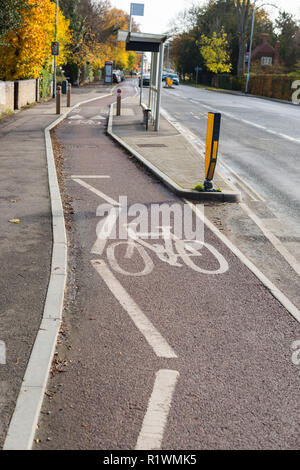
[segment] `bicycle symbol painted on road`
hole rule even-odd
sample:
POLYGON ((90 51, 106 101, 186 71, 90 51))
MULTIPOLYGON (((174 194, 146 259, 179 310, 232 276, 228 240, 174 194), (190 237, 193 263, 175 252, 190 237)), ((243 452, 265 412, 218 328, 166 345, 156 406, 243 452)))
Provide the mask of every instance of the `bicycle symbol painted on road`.
POLYGON ((101 222, 97 238, 91 252, 100 256, 106 255, 109 265, 114 271, 127 276, 144 276, 150 274, 154 268, 154 262, 150 255, 151 253, 155 255, 158 260, 171 266, 179 268, 185 266, 201 274, 224 274, 229 268, 228 263, 222 254, 213 246, 205 241, 194 239, 181 239, 173 233, 170 225, 159 225, 155 231, 147 232, 139 232, 136 230, 138 224, 134 222, 123 224, 123 236, 124 240, 115 240, 109 243, 110 236, 115 227, 118 218, 122 209, 113 207, 105 218, 101 222), (150 239, 155 241, 155 243, 149 243, 150 239), (129 269, 129 265, 134 268, 129 269))
POLYGON ((72 180, 108 202, 97 207, 96 215, 102 217, 97 226, 97 238, 92 248, 91 253, 103 258, 106 257, 109 265, 114 271, 127 276, 144 276, 150 274, 154 268, 153 254, 161 262, 176 268, 187 267, 200 274, 215 275, 222 274, 228 271, 229 267, 228 263, 224 257, 215 247, 204 240, 204 223, 197 214, 196 216, 189 204, 175 203, 169 204, 165 203, 139 204, 127 205, 127 196, 120 196, 118 201, 113 199, 102 191, 85 182, 82 178, 96 178, 104 180, 111 177, 105 175, 88 175, 83 177, 79 176, 72 176, 72 180))

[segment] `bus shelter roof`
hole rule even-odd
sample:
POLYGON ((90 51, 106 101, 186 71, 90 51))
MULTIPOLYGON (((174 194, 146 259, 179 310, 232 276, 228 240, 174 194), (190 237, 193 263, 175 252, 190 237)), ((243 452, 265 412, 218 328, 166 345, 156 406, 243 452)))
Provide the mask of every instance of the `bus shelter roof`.
POLYGON ((161 43, 163 43, 167 40, 168 36, 166 35, 137 32, 132 32, 120 30, 118 32, 118 41, 126 42, 126 51, 147 52, 159 52, 159 48, 161 43))

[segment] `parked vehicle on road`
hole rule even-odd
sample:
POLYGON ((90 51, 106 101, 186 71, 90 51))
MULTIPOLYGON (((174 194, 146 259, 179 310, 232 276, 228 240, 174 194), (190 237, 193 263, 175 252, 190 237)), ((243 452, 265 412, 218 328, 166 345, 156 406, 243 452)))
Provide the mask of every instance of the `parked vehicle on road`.
POLYGON ((178 74, 169 74, 167 75, 173 82, 173 84, 178 85, 179 85, 179 78, 178 74))
POLYGON ((126 80, 125 79, 125 75, 123 70, 118 70, 121 80, 122 81, 126 80))
POLYGON ((115 83, 119 83, 121 82, 121 78, 120 74, 118 70, 113 70, 113 82, 115 83))
MULTIPOLYGON (((143 86, 149 86, 150 84, 150 74, 144 74, 143 77, 143 86)), ((139 88, 141 85, 141 76, 139 79, 139 88)))

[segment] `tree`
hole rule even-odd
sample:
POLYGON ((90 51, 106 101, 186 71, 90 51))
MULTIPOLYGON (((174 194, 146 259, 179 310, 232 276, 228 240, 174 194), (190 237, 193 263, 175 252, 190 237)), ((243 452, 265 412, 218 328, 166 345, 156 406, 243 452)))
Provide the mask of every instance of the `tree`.
POLYGON ((300 28, 297 24, 292 15, 285 11, 280 11, 278 16, 275 22, 278 33, 279 31, 278 38, 280 42, 280 54, 285 64, 289 69, 293 69, 297 61, 299 52, 299 35, 300 28))
POLYGON ((235 0, 236 14, 237 24, 238 38, 239 50, 238 55, 237 74, 241 76, 244 74, 245 62, 246 43, 247 35, 247 28, 249 17, 250 0, 235 0))
MULTIPOLYGON (((39 0, 38 4, 35 0, 26 0, 31 9, 25 9, 21 11, 22 19, 20 25, 16 28, 8 32, 4 37, 5 44, 0 47, 0 77, 5 80, 13 80, 39 77, 44 64, 51 59, 51 43, 54 39, 55 25, 55 4, 49 0, 39 0)), ((60 55, 58 56, 57 65, 64 64, 68 56, 68 45, 71 40, 71 34, 69 28, 69 21, 65 19, 60 9, 58 12, 58 34, 57 39, 60 44, 60 55)))
POLYGON ((0 0, 0 42, 2 37, 11 30, 16 28, 20 25, 21 21, 21 15, 25 8, 29 8, 29 5, 27 4, 27 0, 0 0))
POLYGON ((216 74, 221 73, 226 73, 230 72, 232 67, 230 63, 230 59, 229 55, 227 51, 228 45, 226 32, 225 34, 223 30, 219 33, 214 32, 211 38, 204 35, 201 36, 200 47, 200 52, 204 60, 207 69, 216 74))
MULTIPOLYGON (((223 30, 227 35, 228 47, 228 51, 233 74, 237 74, 239 53, 239 34, 237 26, 236 5, 236 0, 209 0, 207 4, 201 7, 196 5, 180 14, 177 20, 172 27, 171 32, 175 37, 176 47, 172 50, 173 57, 173 61, 177 63, 179 59, 180 48, 178 43, 181 40, 185 42, 187 36, 190 37, 190 46, 193 52, 190 55, 185 46, 185 53, 189 55, 194 65, 201 65, 200 52, 195 51, 194 41, 201 41, 201 34, 211 38, 214 32, 223 30), (192 59, 195 55, 195 60, 192 59)), ((258 40, 262 32, 269 32, 273 44, 275 44, 276 38, 273 25, 264 9, 259 9, 256 13, 256 17, 254 31, 254 42, 258 40)), ((249 12, 247 20, 247 26, 245 29, 245 36, 244 45, 250 41, 250 28, 252 4, 250 4, 249 12)), ((185 62, 188 67, 184 57, 182 57, 180 62, 185 62)))

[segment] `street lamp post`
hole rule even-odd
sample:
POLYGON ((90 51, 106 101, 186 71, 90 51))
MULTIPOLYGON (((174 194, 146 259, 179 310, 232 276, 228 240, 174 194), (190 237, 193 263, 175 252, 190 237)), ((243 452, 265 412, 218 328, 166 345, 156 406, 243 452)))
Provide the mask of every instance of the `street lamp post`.
MULTIPOLYGON (((116 38, 115 53, 115 69, 116 69, 117 53, 117 44, 118 38, 116 38)), ((118 17, 122 16, 120 15, 122 14, 117 14, 116 17, 116 28, 118 32, 118 17)))
MULTIPOLYGON (((54 55, 54 63, 53 82, 53 92, 52 97, 55 98, 56 94, 56 55, 54 55)), ((58 20, 58 1, 60 0, 56 0, 55 19, 55 42, 57 42, 57 38, 58 20)))
POLYGON ((245 89, 245 93, 248 93, 250 74, 251 59, 252 49, 253 37, 255 18, 255 14, 258 9, 264 6, 271 6, 277 8, 278 8, 277 5, 267 3, 263 4, 258 7, 256 7, 256 3, 254 2, 253 10, 252 15, 251 32, 249 50, 248 64, 247 71, 246 84, 245 89))

